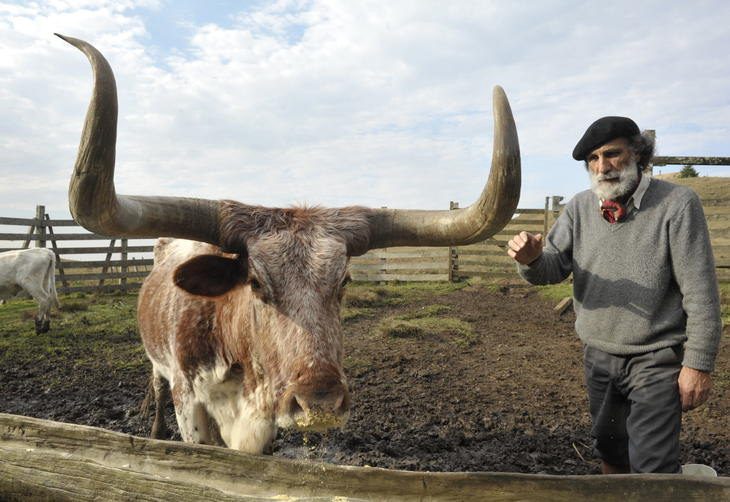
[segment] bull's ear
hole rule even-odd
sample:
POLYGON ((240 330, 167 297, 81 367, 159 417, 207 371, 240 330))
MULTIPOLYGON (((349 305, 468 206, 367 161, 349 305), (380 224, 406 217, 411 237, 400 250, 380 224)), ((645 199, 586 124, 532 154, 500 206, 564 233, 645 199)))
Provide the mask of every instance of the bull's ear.
POLYGON ((199 255, 178 266, 174 273, 173 281, 176 285, 191 294, 212 297, 219 296, 229 291, 237 285, 245 282, 247 274, 247 264, 245 260, 212 255, 199 255))

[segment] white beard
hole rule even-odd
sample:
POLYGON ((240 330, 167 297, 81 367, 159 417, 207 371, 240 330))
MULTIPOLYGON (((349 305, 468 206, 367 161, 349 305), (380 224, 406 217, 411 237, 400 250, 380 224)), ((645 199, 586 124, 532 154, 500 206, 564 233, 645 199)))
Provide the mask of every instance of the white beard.
POLYGON ((591 190, 602 200, 616 200, 633 192, 638 185, 639 181, 639 171, 635 160, 629 163, 620 171, 613 170, 603 174, 595 174, 589 170, 589 174, 591 185, 591 190), (617 179, 619 181, 608 181, 617 179))

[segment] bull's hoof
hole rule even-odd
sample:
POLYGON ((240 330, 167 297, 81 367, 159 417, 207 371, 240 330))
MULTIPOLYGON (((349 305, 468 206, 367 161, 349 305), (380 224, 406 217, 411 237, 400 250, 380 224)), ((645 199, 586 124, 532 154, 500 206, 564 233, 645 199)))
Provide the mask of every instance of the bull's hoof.
POLYGON ((160 424, 154 423, 151 429, 150 436, 151 439, 155 439, 164 440, 168 439, 172 437, 172 431, 164 424, 160 424))

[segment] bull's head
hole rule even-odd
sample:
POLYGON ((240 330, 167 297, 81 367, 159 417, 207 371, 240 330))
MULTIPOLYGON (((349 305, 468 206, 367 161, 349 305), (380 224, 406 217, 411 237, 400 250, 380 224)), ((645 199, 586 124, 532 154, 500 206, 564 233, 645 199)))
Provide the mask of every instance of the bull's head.
MULTIPOLYGON (((314 367, 315 379, 305 369, 316 365, 307 357, 295 358, 281 388, 280 412, 288 417, 284 421, 307 427, 317 414, 342 415, 348 410, 349 399, 341 372, 342 346, 338 312, 344 284, 347 280, 347 258, 365 253, 368 249, 399 246, 459 246, 482 241, 499 231, 510 219, 518 203, 520 187, 520 157, 516 129, 508 101, 503 90, 496 86, 493 91, 494 137, 491 172, 479 199, 468 207, 455 210, 417 210, 349 208, 331 209, 283 209, 255 207, 234 202, 172 197, 122 195, 116 193, 113 181, 117 122, 117 102, 115 80, 109 64, 95 48, 82 40, 58 36, 81 50, 90 60, 95 76, 93 96, 87 113, 76 163, 69 190, 70 210, 75 220, 89 230, 100 234, 141 238, 176 237, 211 243, 236 256, 199 256, 182 265, 176 273, 176 283, 189 292, 207 296, 225 295, 234 290, 253 298, 252 305, 270 305, 270 318, 285 317, 290 327, 288 335, 306 345, 301 354, 324 347, 308 340, 309 334, 319 331, 338 341, 329 345, 331 366, 314 367), (262 227, 272 228, 274 232, 262 232, 262 227)), ((254 316, 259 323, 270 322, 254 316)))

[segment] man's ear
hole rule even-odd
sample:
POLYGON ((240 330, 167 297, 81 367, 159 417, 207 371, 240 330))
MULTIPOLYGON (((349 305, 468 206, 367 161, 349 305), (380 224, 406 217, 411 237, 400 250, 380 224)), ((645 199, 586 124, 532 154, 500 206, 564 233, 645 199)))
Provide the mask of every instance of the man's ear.
POLYGON ((247 263, 245 259, 228 258, 214 255, 199 255, 178 266, 174 273, 173 279, 175 284, 182 289, 194 295, 213 297, 223 295, 239 284, 245 282, 247 275, 247 263))

